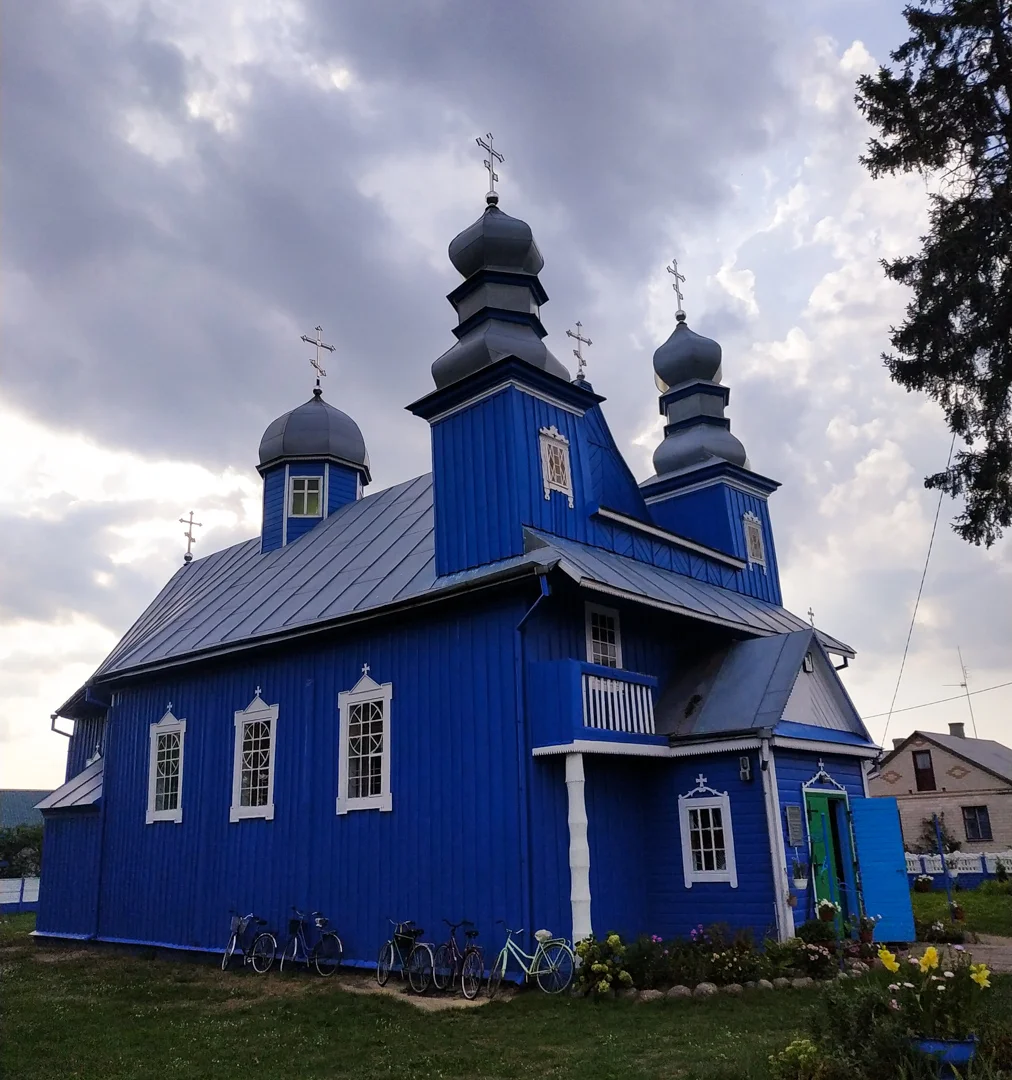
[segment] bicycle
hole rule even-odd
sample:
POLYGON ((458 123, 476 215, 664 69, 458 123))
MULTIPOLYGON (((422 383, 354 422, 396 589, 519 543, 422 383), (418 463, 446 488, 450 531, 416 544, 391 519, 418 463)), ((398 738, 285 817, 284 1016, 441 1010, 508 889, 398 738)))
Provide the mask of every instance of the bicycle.
POLYGON ((254 935, 250 943, 251 925, 262 927, 266 926, 266 920, 260 918, 252 912, 244 916, 232 909, 230 923, 230 936, 222 957, 221 967, 223 971, 227 969, 231 959, 237 950, 242 954, 244 966, 248 962, 258 974, 264 974, 269 971, 275 960, 277 949, 277 940, 271 931, 262 930, 254 935))
POLYGON ((382 946, 378 957, 376 975, 379 986, 385 986, 392 971, 399 965, 402 980, 407 977, 411 989, 418 994, 424 994, 430 985, 433 969, 433 957, 431 945, 417 941, 425 931, 413 925, 413 920, 398 921, 387 918, 394 928, 394 934, 382 946))
POLYGON ((479 935, 470 921, 464 920, 454 924, 444 919, 444 923, 450 927, 450 938, 435 950, 432 971, 433 983, 438 990, 450 990, 459 974, 462 993, 466 999, 473 1000, 479 992, 484 969, 483 952, 473 939, 479 935), (462 953, 455 938, 456 930, 461 926, 470 927, 465 932, 466 944, 462 953))
POLYGON ((289 939, 282 954, 279 971, 283 972, 285 963, 294 964, 298 962, 304 962, 308 968, 311 964, 320 976, 328 977, 334 973, 340 965, 343 955, 343 946, 339 937, 334 931, 326 929, 329 920, 319 911, 313 911, 308 915, 293 907, 295 917, 289 919, 289 939), (314 927, 320 933, 315 943, 309 947, 306 935, 307 920, 312 920, 314 927), (300 961, 298 957, 300 946, 304 960, 300 961))
MULTIPOLYGON (((571 984, 575 967, 575 956, 565 939, 554 937, 547 929, 535 932, 537 947, 533 955, 528 954, 515 943, 513 936, 522 934, 524 930, 511 930, 506 927, 507 939, 494 965, 490 970, 487 988, 489 999, 495 998, 504 977, 509 956, 513 957, 524 972, 525 979, 534 976, 543 992, 553 995, 562 991, 571 984)), ((506 926, 500 919, 498 924, 506 926)))

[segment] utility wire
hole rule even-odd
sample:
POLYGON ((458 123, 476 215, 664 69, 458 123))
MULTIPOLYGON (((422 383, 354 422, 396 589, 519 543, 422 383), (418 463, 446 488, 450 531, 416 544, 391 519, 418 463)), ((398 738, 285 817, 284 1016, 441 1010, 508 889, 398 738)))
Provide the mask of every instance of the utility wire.
MULTIPOLYGON (((866 720, 915 710, 943 703, 965 699, 965 694, 961 694, 916 705, 893 710, 889 713, 885 712, 865 715, 861 718, 866 720)), ((1012 681, 968 692, 972 695, 980 694, 1001 688, 1012 686, 1012 681)))
MULTIPOLYGON (((944 492, 940 492, 924 565, 907 636, 900 667, 882 738, 884 744, 900 687, 918 609, 921 598, 937 528, 944 492)), ((947 472, 951 461, 956 435, 953 431, 946 467, 947 472)))

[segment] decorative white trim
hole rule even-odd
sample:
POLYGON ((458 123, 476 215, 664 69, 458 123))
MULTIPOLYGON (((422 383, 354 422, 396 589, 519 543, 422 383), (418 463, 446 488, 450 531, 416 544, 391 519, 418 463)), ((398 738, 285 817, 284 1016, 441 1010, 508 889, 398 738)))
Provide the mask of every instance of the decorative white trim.
POLYGON ((789 904, 790 888, 790 879, 787 863, 783 832, 780 821, 779 795, 774 756, 767 740, 763 740, 760 752, 760 769, 762 781, 768 834, 773 870, 777 923, 779 940, 784 941, 796 935, 793 911, 789 904))
POLYGON ((430 418, 429 423, 433 425, 475 404, 512 388, 526 394, 531 397, 561 409, 570 414, 581 417, 585 415, 586 410, 577 408, 570 404, 554 397, 534 390, 513 379, 509 379, 430 418))
POLYGON ((706 785, 706 777, 700 774, 697 778, 697 786, 678 799, 684 882, 687 890, 695 883, 728 883, 732 889, 738 886, 729 795, 725 792, 719 792, 706 785), (690 809, 719 809, 721 813, 721 826, 724 836, 725 869, 711 871, 695 869, 691 855, 690 826, 690 809))
POLYGON ((847 794, 847 790, 845 786, 836 781, 825 769, 823 760, 819 759, 817 763, 818 769, 816 773, 807 781, 802 783, 802 791, 807 791, 820 785, 834 787, 840 792, 847 794))
POLYGON ((767 559, 761 519, 751 511, 747 511, 742 518, 746 553, 749 567, 756 565, 760 566, 765 574, 767 567, 767 559), (756 553, 752 553, 754 545, 757 549, 756 553))
POLYGON ((570 441, 554 426, 539 428, 539 442, 544 498, 549 501, 552 491, 557 491, 568 499, 569 508, 574 508, 574 490, 570 446, 570 441), (551 475, 552 452, 558 452, 560 461, 563 467, 564 478, 560 480, 552 480, 551 475))
POLYGON ((870 797, 869 786, 869 775, 874 766, 872 760, 863 760, 860 764, 860 768, 863 794, 866 798, 870 797))
POLYGON ((758 498, 766 502, 768 498, 769 492, 758 487, 750 485, 736 478, 724 476, 719 476, 680 487, 676 490, 652 496, 645 496, 645 501, 649 505, 696 491, 706 489, 720 483, 744 493, 758 498))
POLYGON ((592 740, 582 739, 563 744, 555 744, 533 748, 532 757, 543 757, 574 753, 587 754, 604 754, 616 756, 630 756, 664 758, 675 756, 667 746, 655 744, 641 744, 604 740, 592 740))
POLYGON ((257 686, 256 694, 245 710, 234 712, 234 743, 232 799, 229 817, 230 823, 252 818, 272 820, 274 816, 274 786, 276 755, 276 732, 279 704, 269 705, 260 697, 260 688, 257 686), (255 806, 241 805, 242 746, 245 726, 254 722, 268 722, 270 733, 267 803, 255 806))
POLYGON ((875 759, 881 755, 881 748, 840 743, 830 743, 822 741, 801 739, 781 736, 774 736, 772 742, 775 748, 805 751, 839 756, 875 759))
POLYGON ((744 569, 748 562, 687 539, 675 533, 639 521, 626 515, 604 508, 599 507, 596 512, 597 516, 668 542, 676 546, 725 564, 734 569, 744 569))
POLYGON ((592 630, 592 616, 596 614, 614 620, 616 660, 614 667, 618 670, 623 668, 621 625, 619 613, 617 609, 586 602, 585 607, 585 629, 586 659, 588 663, 599 664, 594 658, 594 646, 592 630))
POLYGON ((582 753, 571 753, 566 755, 567 818, 569 834, 569 865, 571 877, 571 898, 572 938, 574 943, 589 937, 592 932, 590 876, 590 853, 588 837, 588 821, 585 798, 585 774, 582 753))
MULTIPOLYGON (((324 477, 297 473, 288 477, 288 485, 286 509, 289 517, 301 520, 308 519, 319 520, 326 516, 325 509, 324 492, 326 472, 326 464, 324 470, 324 477), (294 512, 293 508, 294 498, 294 483, 299 480, 308 481, 315 480, 318 484, 317 494, 320 500, 320 512, 316 514, 303 513, 299 514, 294 512)), ((308 498, 308 485, 305 494, 308 498)))
POLYGON ((387 812, 392 811, 392 799, 390 775, 391 715, 392 683, 378 684, 368 675, 369 665, 364 664, 363 675, 352 690, 341 692, 338 696, 340 715, 340 739, 338 759, 338 793, 336 803, 336 813, 340 815, 359 810, 377 810, 387 812), (382 701, 383 719, 381 776, 381 791, 379 795, 353 798, 348 797, 349 739, 350 713, 353 705, 382 701))
POLYGON ((148 793, 145 821, 146 825, 162 821, 182 823, 182 805, 184 750, 186 719, 178 719, 173 715, 171 702, 163 717, 149 727, 149 748, 148 793), (170 810, 155 810, 157 770, 157 747, 159 735, 179 734, 179 754, 178 785, 176 807, 170 810))

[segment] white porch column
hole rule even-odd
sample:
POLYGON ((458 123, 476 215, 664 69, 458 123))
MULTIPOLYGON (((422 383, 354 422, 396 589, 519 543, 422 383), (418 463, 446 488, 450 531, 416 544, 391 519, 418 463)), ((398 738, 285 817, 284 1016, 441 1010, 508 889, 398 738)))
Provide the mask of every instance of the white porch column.
POLYGON ((762 781, 769 839, 779 940, 784 941, 795 936, 794 912, 789 903, 790 889, 790 880, 786 863, 786 853, 780 815, 779 795, 773 751, 767 740, 763 740, 760 752, 760 770, 762 781))
POLYGON ((566 780, 568 807, 569 861, 571 877, 571 908, 574 943, 587 937, 592 933, 591 914, 590 868, 590 855, 588 839, 588 822, 585 799, 585 773, 582 753, 568 753, 566 757, 566 780))

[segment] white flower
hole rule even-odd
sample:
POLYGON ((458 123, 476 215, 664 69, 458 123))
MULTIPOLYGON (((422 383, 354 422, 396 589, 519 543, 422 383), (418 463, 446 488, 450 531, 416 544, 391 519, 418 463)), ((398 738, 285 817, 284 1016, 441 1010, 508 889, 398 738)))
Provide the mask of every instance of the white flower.
POLYGON ((899 984, 895 983, 891 983, 888 987, 889 990, 893 992, 897 991, 899 988, 899 984))
POLYGON ((954 972, 950 971, 946 971, 943 973, 945 978, 954 978, 954 972))
POLYGON ((904 982, 903 985, 904 987, 913 989, 914 988, 914 984, 910 982, 904 982))
POLYGON ((935 989, 940 992, 941 992, 945 991, 946 987, 944 985, 940 985, 935 989))

